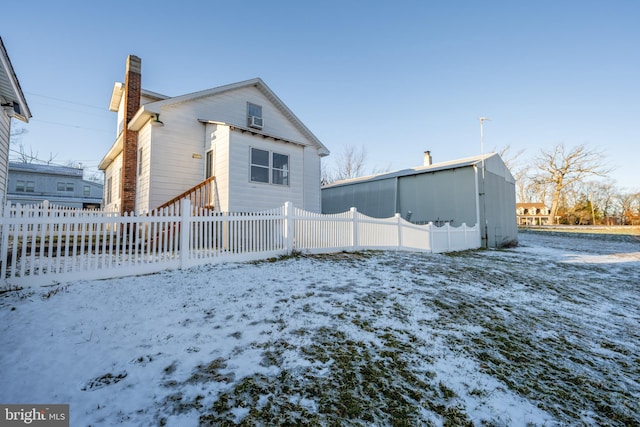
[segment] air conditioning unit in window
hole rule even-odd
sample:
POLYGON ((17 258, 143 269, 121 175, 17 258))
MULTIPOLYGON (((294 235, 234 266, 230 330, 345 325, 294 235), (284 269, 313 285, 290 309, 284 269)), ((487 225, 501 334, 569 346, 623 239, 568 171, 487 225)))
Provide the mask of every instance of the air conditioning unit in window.
POLYGON ((262 129, 263 125, 263 120, 261 117, 255 116, 249 116, 248 125, 250 127, 258 129, 262 129))

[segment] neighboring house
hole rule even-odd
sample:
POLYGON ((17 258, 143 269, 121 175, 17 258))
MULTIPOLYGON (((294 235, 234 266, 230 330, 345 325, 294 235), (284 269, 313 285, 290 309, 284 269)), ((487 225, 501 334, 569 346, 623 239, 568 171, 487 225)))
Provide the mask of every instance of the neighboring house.
POLYGON ((14 118, 27 123, 31 115, 20 85, 12 66, 4 45, 0 37, 0 104, 1 108, 0 113, 0 206, 4 205, 6 199, 8 168, 9 150, 11 127, 11 119, 14 118))
POLYGON ((425 152, 423 166, 365 177, 334 182, 322 188, 322 213, 339 213, 355 206, 358 211, 371 217, 386 218, 398 213, 409 221, 420 224, 432 222, 436 225, 449 224, 453 226, 481 224, 482 247, 501 247, 517 244, 517 229, 515 211, 515 180, 499 155, 495 153, 452 161, 432 164, 430 152, 425 152))
POLYGON ((551 224, 550 208, 549 210, 543 202, 538 202, 534 203, 516 203, 517 220, 518 225, 546 225, 551 224))
POLYGON ((127 60, 125 83, 115 83, 109 108, 118 114, 116 140, 98 167, 105 172, 105 208, 125 212, 141 212, 153 210, 213 177, 213 196, 208 206, 220 211, 254 211, 277 207, 288 201, 303 209, 319 212, 321 200, 320 189, 321 173, 320 158, 329 154, 327 149, 261 79, 257 78, 176 97, 169 97, 141 89, 141 59, 132 55, 127 60))
POLYGON ((83 169, 70 167, 14 162, 9 162, 9 169, 7 195, 7 203, 24 205, 31 204, 39 204, 46 200, 54 205, 84 209, 95 209, 100 208, 102 203, 103 185, 95 182, 83 179, 83 169))

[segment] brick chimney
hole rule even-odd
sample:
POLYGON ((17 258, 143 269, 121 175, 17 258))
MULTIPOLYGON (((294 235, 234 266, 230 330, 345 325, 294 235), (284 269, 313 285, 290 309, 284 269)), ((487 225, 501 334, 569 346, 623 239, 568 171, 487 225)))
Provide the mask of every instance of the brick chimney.
POLYGON ((424 166, 428 166, 432 165, 432 157, 430 153, 430 151, 424 151, 423 164, 424 166))
POLYGON ((141 59, 134 55, 129 55, 127 59, 126 70, 124 96, 125 123, 123 130, 123 155, 122 162, 121 193, 121 213, 130 212, 135 212, 137 165, 137 152, 138 132, 129 130, 128 124, 140 107, 141 83, 141 59))

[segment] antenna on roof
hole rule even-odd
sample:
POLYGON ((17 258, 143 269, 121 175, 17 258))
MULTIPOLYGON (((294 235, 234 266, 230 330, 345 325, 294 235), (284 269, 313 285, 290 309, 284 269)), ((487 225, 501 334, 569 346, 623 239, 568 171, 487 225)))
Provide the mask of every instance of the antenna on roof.
POLYGON ((480 130, 481 150, 481 155, 484 155, 484 151, 483 132, 483 125, 484 121, 491 121, 491 119, 487 117, 479 117, 480 126, 480 130))

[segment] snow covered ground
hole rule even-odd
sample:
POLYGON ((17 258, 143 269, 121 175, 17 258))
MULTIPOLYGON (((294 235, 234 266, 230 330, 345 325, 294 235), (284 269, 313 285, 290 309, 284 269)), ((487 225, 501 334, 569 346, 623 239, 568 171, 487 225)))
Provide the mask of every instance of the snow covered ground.
POLYGON ((70 403, 71 425, 285 425, 511 425, 640 425, 640 241, 630 237, 556 235, 521 232, 519 248, 442 254, 399 252, 372 252, 298 257, 255 263, 217 265, 129 278, 76 282, 52 287, 6 292, 0 295, 0 403, 70 403))

